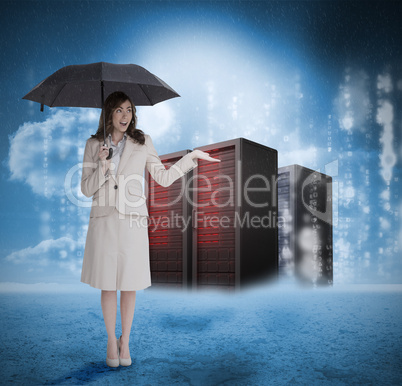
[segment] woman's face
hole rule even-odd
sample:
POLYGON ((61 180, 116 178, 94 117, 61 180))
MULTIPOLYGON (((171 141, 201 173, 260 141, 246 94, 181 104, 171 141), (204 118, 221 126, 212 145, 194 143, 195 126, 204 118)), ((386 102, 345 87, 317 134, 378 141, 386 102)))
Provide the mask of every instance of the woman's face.
POLYGON ((118 132, 122 133, 126 132, 127 129, 132 120, 133 115, 132 110, 132 106, 130 102, 131 101, 126 100, 126 101, 120 104, 120 106, 116 107, 114 111, 113 110, 112 120, 114 131, 118 131, 118 132))

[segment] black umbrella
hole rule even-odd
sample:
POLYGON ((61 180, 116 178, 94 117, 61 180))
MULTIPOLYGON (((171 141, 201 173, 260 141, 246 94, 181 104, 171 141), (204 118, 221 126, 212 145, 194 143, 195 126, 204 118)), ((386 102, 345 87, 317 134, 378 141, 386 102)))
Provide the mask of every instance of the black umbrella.
MULTIPOLYGON (((61 68, 38 84, 27 94, 22 98, 40 103, 42 112, 44 104, 50 107, 58 106, 103 108, 105 97, 116 91, 121 91, 128 95, 135 106, 154 105, 165 100, 180 96, 169 86, 165 82, 142 67, 134 64, 115 64, 102 62, 83 65, 72 65, 61 68)), ((105 113, 103 114, 104 122, 104 144, 106 145, 105 113)), ((112 149, 109 149, 109 160, 112 149)))

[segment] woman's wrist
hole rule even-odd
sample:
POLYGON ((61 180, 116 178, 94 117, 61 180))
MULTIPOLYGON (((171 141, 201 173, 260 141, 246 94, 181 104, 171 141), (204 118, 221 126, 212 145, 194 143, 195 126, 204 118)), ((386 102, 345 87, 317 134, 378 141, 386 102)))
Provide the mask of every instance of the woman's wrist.
POLYGON ((193 150, 193 151, 189 153, 190 155, 190 157, 193 161, 194 160, 198 158, 197 155, 197 150, 193 150))
POLYGON ((101 160, 101 165, 102 171, 104 176, 106 176, 107 173, 109 168, 109 162, 108 162, 105 160, 101 160))

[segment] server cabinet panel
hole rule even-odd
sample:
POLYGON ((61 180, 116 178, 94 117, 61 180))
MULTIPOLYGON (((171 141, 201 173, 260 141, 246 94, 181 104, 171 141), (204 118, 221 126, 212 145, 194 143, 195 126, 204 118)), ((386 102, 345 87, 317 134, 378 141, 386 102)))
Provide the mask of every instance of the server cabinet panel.
MULTIPOLYGON (((157 184, 147 172, 146 178, 148 189, 146 193, 149 216, 149 226, 148 230, 149 238, 151 272, 152 284, 156 286, 181 287, 186 288, 191 287, 192 273, 192 245, 191 238, 192 234, 191 223, 191 185, 192 171, 176 181, 169 187, 163 187, 157 184)), ((186 150, 160 156, 161 161, 167 169, 191 150, 186 150)))
POLYGON ((253 281, 259 278, 276 278, 278 270, 277 217, 278 206, 276 181, 277 177, 277 151, 259 144, 246 141, 242 141, 242 157, 241 161, 242 169, 242 201, 241 210, 243 222, 247 219, 247 226, 241 228, 241 273, 243 282, 253 281))
POLYGON ((213 157, 221 159, 221 163, 211 163, 199 160, 199 166, 194 172, 194 200, 193 217, 194 221, 193 244, 193 287, 214 286, 222 288, 238 288, 259 279, 265 278, 277 273, 277 226, 275 218, 270 227, 257 224, 272 211, 271 217, 277 215, 277 201, 275 180, 277 173, 277 150, 240 138, 197 148, 209 153, 213 157), (247 183, 247 198, 244 193, 244 183, 247 183))
POLYGON ((333 281, 333 251, 332 228, 332 178, 326 175, 298 165, 291 165, 279 169, 278 180, 279 216, 281 220, 279 228, 279 269, 280 277, 295 278, 302 282, 317 285, 331 285, 333 281))
POLYGON ((232 187, 236 180, 235 173, 235 145, 215 148, 209 151, 211 156, 220 159, 221 163, 210 163, 199 159, 198 167, 194 172, 194 202, 195 234, 193 240, 193 283, 199 286, 235 286, 235 250, 234 245, 236 240, 234 222, 235 221, 233 207, 234 203, 234 191, 232 187))

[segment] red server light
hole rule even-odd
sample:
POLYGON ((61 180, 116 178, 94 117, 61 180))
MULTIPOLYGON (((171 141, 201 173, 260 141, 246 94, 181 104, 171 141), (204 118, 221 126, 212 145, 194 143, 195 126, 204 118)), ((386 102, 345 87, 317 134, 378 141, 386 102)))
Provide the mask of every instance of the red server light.
MULTIPOLYGON (((147 201, 149 216, 149 223, 148 232, 149 238, 150 260, 152 284, 156 286, 162 286, 186 288, 191 285, 192 264, 191 251, 191 237, 192 233, 191 220, 190 192, 188 188, 191 184, 192 170, 168 187, 163 187, 157 184, 147 172, 146 179, 148 188, 147 195, 147 201)), ((186 150, 160 156, 161 161, 167 169, 191 150, 186 150)))

